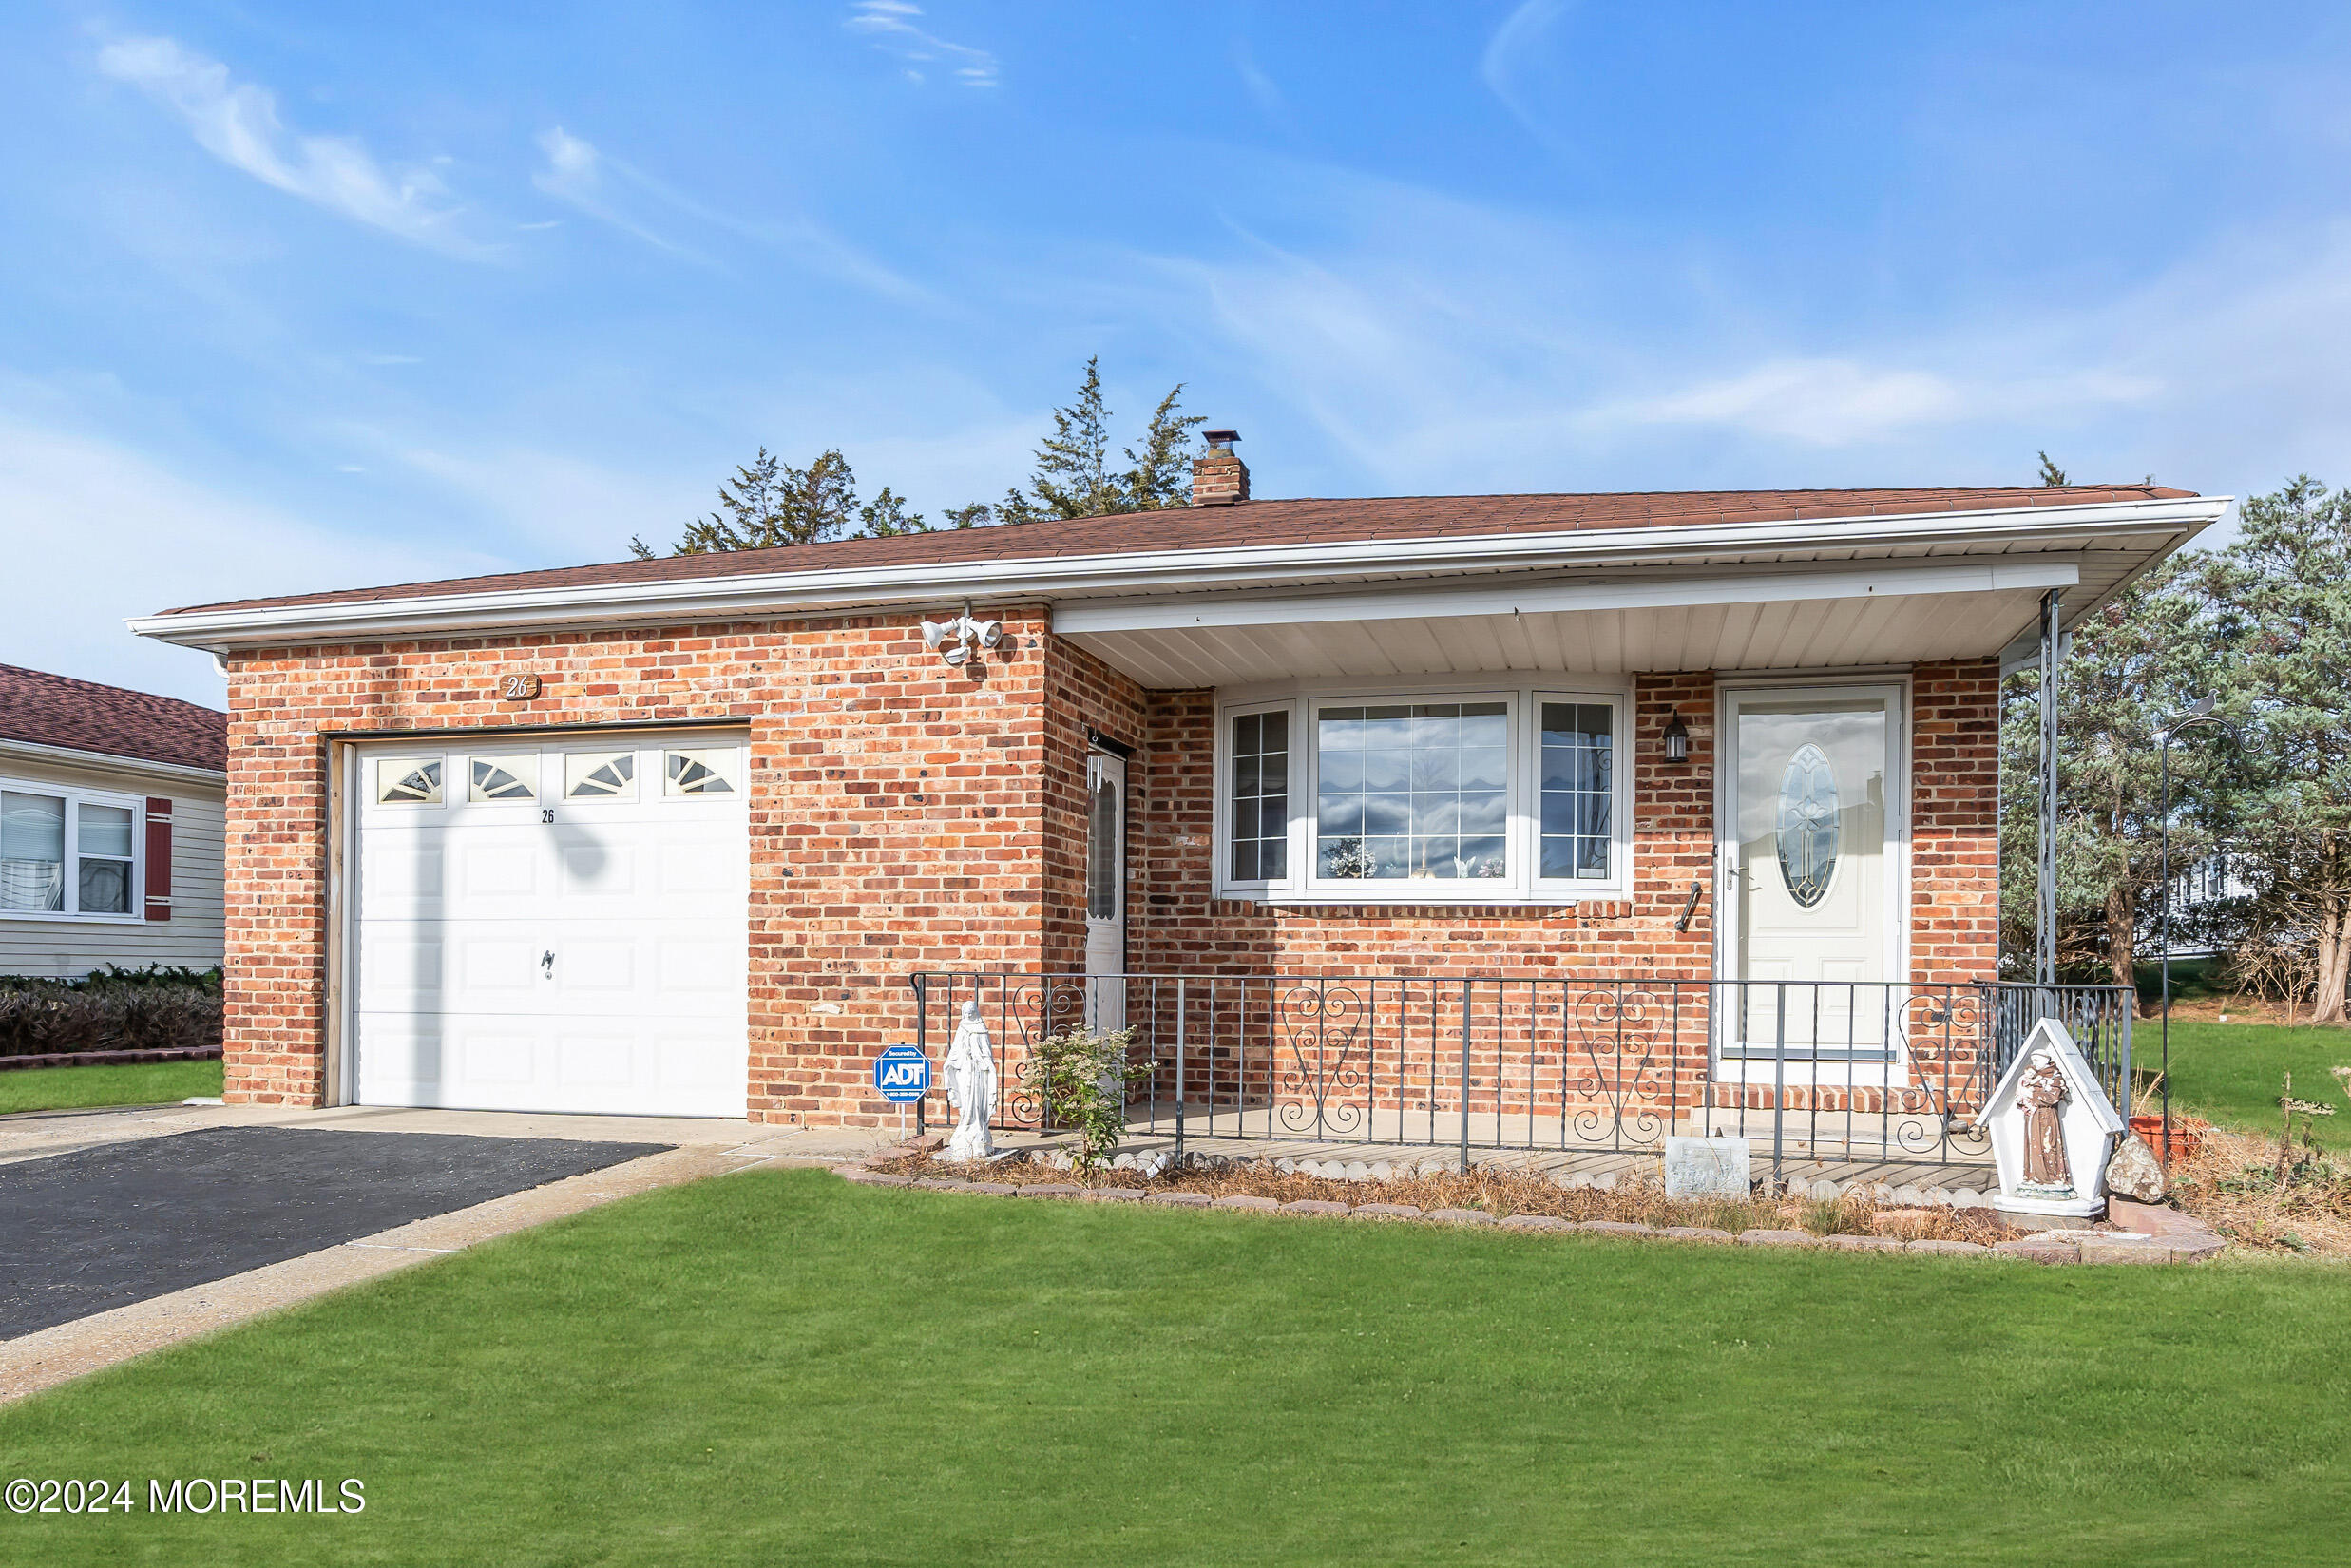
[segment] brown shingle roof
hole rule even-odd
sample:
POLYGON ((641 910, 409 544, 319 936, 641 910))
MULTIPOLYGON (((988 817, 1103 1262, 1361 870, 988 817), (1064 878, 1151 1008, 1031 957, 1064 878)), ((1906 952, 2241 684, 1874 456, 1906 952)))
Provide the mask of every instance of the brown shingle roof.
POLYGON ((0 738, 217 771, 225 770, 227 715, 181 700, 13 666, 0 665, 0 738))
POLYGON ((881 538, 862 538, 773 549, 632 561, 188 606, 208 611, 381 601, 441 595, 707 579, 774 572, 967 563, 1297 544, 1342 544, 1429 538, 1498 536, 1636 527, 1783 522, 2187 498, 2195 492, 2150 486, 2063 487, 1573 494, 1263 500, 1210 508, 1186 508, 881 538))

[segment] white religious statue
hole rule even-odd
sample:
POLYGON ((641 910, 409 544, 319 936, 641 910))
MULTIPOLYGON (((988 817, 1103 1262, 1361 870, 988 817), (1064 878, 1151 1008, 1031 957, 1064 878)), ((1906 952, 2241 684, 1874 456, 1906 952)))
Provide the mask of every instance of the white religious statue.
POLYGON ((997 1077, 991 1040, 976 1000, 965 1003, 962 1018, 946 1057, 944 1071, 946 1097, 959 1113, 955 1130, 941 1156, 948 1160, 977 1160, 988 1157, 993 1149, 989 1124, 996 1096, 997 1077))

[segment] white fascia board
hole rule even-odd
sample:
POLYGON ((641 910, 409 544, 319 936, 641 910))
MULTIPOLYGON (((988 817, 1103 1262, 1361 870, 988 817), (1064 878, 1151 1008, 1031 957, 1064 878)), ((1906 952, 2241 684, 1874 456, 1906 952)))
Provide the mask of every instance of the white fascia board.
POLYGON ((2226 510, 2228 497, 1890 516, 1277 545, 943 563, 463 593, 239 609, 192 610, 129 620, 134 634, 209 650, 341 638, 380 638, 704 619, 831 613, 870 608, 947 605, 969 600, 1045 602, 1109 595, 1295 586, 1304 581, 1606 565, 1745 554, 1763 556, 1924 545, 1986 545, 2162 533, 2189 537, 2226 510))
POLYGON ((2026 559, 1900 566, 1877 561, 1841 571, 1779 572, 1592 583, 1527 583, 1503 588, 1418 589, 1198 602, 1116 602, 1058 607, 1052 627, 1062 635, 1497 615, 1644 609, 2062 588, 2078 584, 2079 569, 2074 563, 2026 559))
POLYGON ((16 739, 0 739, 0 760, 10 758, 100 771, 117 772, 169 781, 197 783, 225 789, 226 772, 16 739))

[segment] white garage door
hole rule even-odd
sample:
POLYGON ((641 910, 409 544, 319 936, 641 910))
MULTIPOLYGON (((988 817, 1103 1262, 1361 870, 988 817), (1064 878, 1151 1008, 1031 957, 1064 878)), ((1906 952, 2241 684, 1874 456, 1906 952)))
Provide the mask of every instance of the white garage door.
POLYGON ((741 736, 621 736, 360 750, 349 797, 356 802, 354 1099, 364 1104, 618 1114, 741 1116, 746 1113, 747 750, 741 736))

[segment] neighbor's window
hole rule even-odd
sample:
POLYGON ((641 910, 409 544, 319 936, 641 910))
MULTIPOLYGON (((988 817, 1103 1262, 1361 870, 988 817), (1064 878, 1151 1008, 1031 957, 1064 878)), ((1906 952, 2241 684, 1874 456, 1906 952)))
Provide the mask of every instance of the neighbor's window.
POLYGON ((66 910, 64 882, 66 803, 62 797, 13 792, 0 793, 0 909, 31 912, 66 910))
POLYGON ((135 805, 30 790, 0 789, 0 913, 59 917, 132 915, 138 875, 139 814, 135 805))
POLYGON ((1289 789, 1289 715, 1288 711, 1237 715, 1231 720, 1232 745, 1228 803, 1231 876, 1236 883, 1282 879, 1288 874, 1289 789))
POLYGON ((1605 704, 1545 701, 1541 704, 1540 815, 1539 876, 1546 880, 1602 880, 1611 874, 1614 785, 1613 710, 1605 704))
POLYGON ((134 813, 127 808, 84 802, 78 805, 76 846, 78 909, 84 913, 125 914, 129 913, 134 866, 134 813))
POLYGON ((1508 877, 1509 708, 1501 701, 1321 707, 1316 712, 1317 812, 1315 840, 1317 876, 1331 880, 1489 880, 1508 877))

